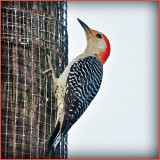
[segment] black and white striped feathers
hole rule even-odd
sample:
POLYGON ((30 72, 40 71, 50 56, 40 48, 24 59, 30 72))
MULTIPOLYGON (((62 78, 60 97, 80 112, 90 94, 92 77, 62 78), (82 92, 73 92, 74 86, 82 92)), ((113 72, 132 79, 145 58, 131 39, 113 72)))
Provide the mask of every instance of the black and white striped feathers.
POLYGON ((64 111, 65 113, 63 122, 62 131, 63 132, 67 133, 73 124, 77 121, 87 108, 96 95, 99 90, 102 81, 103 71, 103 67, 98 57, 97 57, 90 56, 83 59, 80 59, 71 66, 69 74, 67 79, 66 90, 64 100, 64 111))

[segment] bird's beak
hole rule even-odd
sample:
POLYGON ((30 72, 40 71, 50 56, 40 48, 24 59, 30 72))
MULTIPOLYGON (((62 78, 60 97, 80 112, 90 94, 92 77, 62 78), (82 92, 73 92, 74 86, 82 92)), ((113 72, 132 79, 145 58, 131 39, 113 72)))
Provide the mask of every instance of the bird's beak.
POLYGON ((92 34, 92 32, 90 28, 83 22, 79 19, 77 17, 77 19, 81 25, 84 29, 87 34, 92 34))

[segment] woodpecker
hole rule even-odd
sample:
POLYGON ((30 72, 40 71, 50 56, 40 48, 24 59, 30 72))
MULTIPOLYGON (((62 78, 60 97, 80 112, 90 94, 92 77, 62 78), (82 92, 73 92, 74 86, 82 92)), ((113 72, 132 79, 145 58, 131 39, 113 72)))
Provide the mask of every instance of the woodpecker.
POLYGON ((110 54, 110 43, 107 37, 102 33, 95 30, 90 29, 85 23, 78 19, 79 22, 83 28, 84 28, 87 40, 87 46, 83 54, 79 55, 75 59, 71 61, 59 78, 55 78, 53 67, 51 63, 51 59, 49 56, 50 68, 42 73, 45 73, 49 71, 52 71, 52 75, 55 91, 55 95, 57 99, 57 106, 58 110, 57 111, 56 126, 49 141, 48 146, 48 155, 52 147, 56 148, 60 141, 62 136, 66 134, 73 125, 81 116, 90 104, 98 92, 101 85, 103 74, 103 66, 108 58, 110 54))

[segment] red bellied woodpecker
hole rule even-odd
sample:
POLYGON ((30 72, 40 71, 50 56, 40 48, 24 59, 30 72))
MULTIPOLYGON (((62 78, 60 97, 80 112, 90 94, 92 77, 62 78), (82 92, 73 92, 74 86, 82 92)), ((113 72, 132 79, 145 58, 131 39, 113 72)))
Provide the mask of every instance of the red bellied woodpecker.
POLYGON ((48 150, 50 153, 51 146, 56 147, 59 142, 60 142, 62 135, 65 135, 76 121, 78 120, 87 108, 96 95, 99 90, 102 81, 103 73, 103 66, 110 54, 110 45, 109 41, 106 36, 102 33, 95 30, 91 30, 85 23, 78 19, 79 23, 81 24, 85 31, 87 39, 87 45, 86 49, 84 53, 75 58, 66 68, 62 74, 58 79, 55 78, 53 68, 50 62, 50 69, 49 69, 42 73, 45 73, 52 70, 52 77, 54 82, 55 94, 57 98, 57 105, 58 109, 57 112, 56 127, 50 138, 48 146, 48 150))

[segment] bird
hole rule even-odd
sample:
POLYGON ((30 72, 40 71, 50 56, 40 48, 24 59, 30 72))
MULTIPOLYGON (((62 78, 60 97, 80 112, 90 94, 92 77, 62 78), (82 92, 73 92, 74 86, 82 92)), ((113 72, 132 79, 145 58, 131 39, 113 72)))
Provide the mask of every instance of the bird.
POLYGON ((90 29, 84 22, 77 18, 77 19, 83 28, 85 32, 87 40, 87 46, 84 52, 71 61, 60 76, 61 77, 57 78, 55 76, 53 67, 51 63, 51 57, 48 55, 49 65, 51 67, 42 73, 46 73, 52 70, 52 76, 54 87, 55 96, 57 99, 57 115, 56 119, 55 128, 49 140, 48 145, 48 156, 53 146, 54 150, 59 143, 62 137, 67 134, 70 129, 81 116, 85 111, 97 94, 100 88, 103 76, 103 66, 107 60, 110 55, 111 48, 110 43, 107 37, 102 33, 98 31, 90 29))

